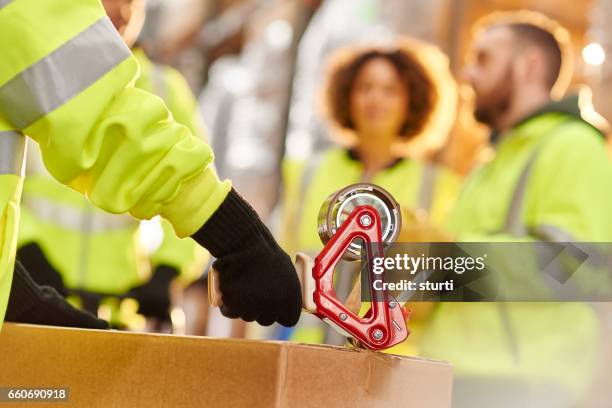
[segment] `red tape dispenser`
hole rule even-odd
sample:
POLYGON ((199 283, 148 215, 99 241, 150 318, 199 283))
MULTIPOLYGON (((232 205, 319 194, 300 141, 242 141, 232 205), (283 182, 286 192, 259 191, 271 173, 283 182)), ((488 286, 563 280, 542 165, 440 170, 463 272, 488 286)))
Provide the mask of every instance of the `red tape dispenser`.
MULTIPOLYGON (((385 350, 405 340, 410 333, 406 323, 410 313, 386 291, 370 291, 372 301, 369 309, 363 317, 356 315, 361 304, 359 278, 347 302, 353 302, 352 306, 346 305, 338 300, 333 283, 334 271, 336 266, 341 259, 353 261, 361 259, 362 248, 366 248, 367 271, 371 283, 375 278, 384 282, 384 274, 374 275, 373 258, 384 256, 383 248, 396 240, 401 227, 401 214, 399 206, 390 194, 380 187, 372 184, 362 183, 348 186, 329 196, 323 204, 319 213, 318 233, 325 246, 314 260, 304 254, 297 254, 296 267, 302 286, 303 306, 306 311, 314 314, 348 337, 354 340, 353 344, 372 350, 385 350)), ((215 270, 211 269, 209 276, 209 301, 214 306, 219 306, 222 302, 215 270)))
MULTIPOLYGON (((304 308, 322 319, 342 333, 356 340, 359 345, 372 350, 384 350, 405 340, 409 333, 406 323, 409 313, 404 307, 385 291, 370 291, 372 301, 369 309, 362 318, 354 312, 355 307, 350 307, 338 301, 333 284, 334 269, 340 260, 357 260, 361 258, 362 247, 367 251, 365 258, 368 275, 371 283, 375 278, 384 282, 384 274, 374 275, 373 258, 384 256, 383 248, 396 239, 401 227, 400 211, 399 206, 389 193, 375 185, 362 183, 349 186, 331 195, 324 203, 319 214, 319 235, 325 245, 323 249, 312 263, 304 254, 298 254, 296 266, 301 276, 304 308)), ((361 285, 358 280, 356 290, 361 285)))

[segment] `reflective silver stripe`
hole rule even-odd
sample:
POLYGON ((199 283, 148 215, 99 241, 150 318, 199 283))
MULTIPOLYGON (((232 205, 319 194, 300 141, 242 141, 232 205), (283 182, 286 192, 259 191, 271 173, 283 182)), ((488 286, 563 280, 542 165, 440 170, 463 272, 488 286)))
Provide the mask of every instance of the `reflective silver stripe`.
POLYGON ((287 230, 292 232, 292 243, 294 248, 298 248, 298 246, 300 239, 299 235, 300 225, 303 218, 304 206, 309 188, 316 172, 319 168, 323 158, 324 154, 318 154, 315 156, 310 158, 306 164, 300 179, 299 180, 299 201, 292 218, 288 221, 291 223, 287 230))
POLYGON ((135 219, 128 215, 119 215, 101 212, 101 211, 92 212, 85 209, 81 210, 76 208, 60 204, 43 198, 28 196, 27 195, 22 197, 22 202, 25 208, 30 211, 38 218, 46 222, 54 224, 68 230, 81 231, 83 227, 86 217, 87 229, 89 233, 97 233, 120 230, 121 229, 135 228, 139 225, 135 219))
POLYGON ((546 225, 540 225, 529 231, 529 234, 542 241, 556 243, 566 244, 570 253, 577 254, 577 258, 586 255, 588 256, 587 262, 592 266, 597 267, 609 267, 612 271, 612 256, 606 248, 611 248, 609 244, 599 246, 595 243, 580 242, 575 236, 559 227, 552 225, 544 224, 546 225))
POLYGON ((94 233, 93 228, 93 212, 89 211, 90 209, 85 208, 80 221, 80 255, 78 259, 78 287, 84 287, 87 280, 88 265, 90 250, 91 234, 94 233))
POLYGON ((571 118, 561 120, 552 126, 530 155, 524 168, 520 175, 511 199, 504 226, 503 225, 502 232, 521 237, 527 235, 528 231, 522 219, 524 203, 524 199, 528 181, 534 164, 540 152, 543 148, 547 141, 555 135, 558 128, 573 120, 573 118, 571 118))
POLYGON ((26 139, 21 132, 14 131, 0 131, 0 174, 15 174, 23 177, 24 173, 25 151, 26 139))
POLYGON ((512 357, 515 363, 518 363, 519 359, 519 349, 517 335, 511 321, 509 311, 506 302, 497 302, 497 306, 499 314, 501 325, 505 333, 505 336, 512 357))
POLYGON ((550 225, 541 225, 534 229, 533 234, 539 238, 544 241, 551 242, 556 242, 560 243, 569 242, 575 242, 579 241, 568 232, 556 226, 550 225))
POLYGON ((13 1, 15 0, 0 0, 0 9, 4 8, 3 7, 7 5, 13 1))
POLYGON ((421 180, 421 185, 418 200, 418 208, 427 212, 428 213, 430 212, 433 201, 433 195, 435 188, 435 184, 437 176, 437 167, 430 163, 425 163, 423 169, 421 180))
POLYGON ((20 129, 24 129, 36 122, 40 118, 58 108, 83 91, 127 58, 131 53, 108 18, 104 17, 96 22, 51 53, 10 80, 0 88, 0 108, 7 115, 11 123, 20 129))
POLYGON ((512 235, 521 237, 526 235, 527 232, 524 224, 522 221, 523 208, 524 198, 528 180, 533 166, 540 150, 538 147, 530 156, 525 167, 520 175, 509 206, 505 223, 504 231, 512 235))

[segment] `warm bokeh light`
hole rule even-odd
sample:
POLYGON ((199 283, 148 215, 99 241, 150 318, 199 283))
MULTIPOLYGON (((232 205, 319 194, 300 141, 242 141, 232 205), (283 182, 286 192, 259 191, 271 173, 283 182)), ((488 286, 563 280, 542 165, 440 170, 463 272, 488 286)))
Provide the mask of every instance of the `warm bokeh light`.
POLYGON ((582 56, 585 62, 590 65, 597 66, 601 65, 604 63, 606 56, 605 52, 601 45, 597 43, 591 43, 583 48, 582 52, 582 56))

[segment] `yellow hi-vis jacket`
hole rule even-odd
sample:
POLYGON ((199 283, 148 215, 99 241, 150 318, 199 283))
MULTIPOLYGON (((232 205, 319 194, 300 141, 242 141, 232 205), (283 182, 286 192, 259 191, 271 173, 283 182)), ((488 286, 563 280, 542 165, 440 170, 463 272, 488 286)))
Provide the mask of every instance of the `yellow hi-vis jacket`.
MULTIPOLYGON (((495 242, 535 241, 533 234, 548 236, 550 241, 612 242, 612 170, 601 135, 589 125, 572 115, 552 111, 531 118, 505 134, 497 147, 495 158, 474 172, 467 180, 451 219, 451 224, 460 241, 495 242)), ((587 391, 592 378, 597 356, 599 326, 594 312, 588 304, 577 302, 550 302, 528 303, 507 302, 503 303, 440 303, 422 337, 421 350, 424 356, 451 361, 457 378, 520 381, 534 385, 552 386, 563 390, 577 399, 587 391)), ((537 270, 532 284, 537 283, 537 270)))
MULTIPOLYGON (((230 189, 230 182, 220 182, 210 165, 213 159, 212 150, 185 127, 176 123, 159 97, 132 87, 139 70, 137 63, 106 15, 99 0, 0 0, 0 47, 4 56, 0 61, 0 115, 3 129, 20 131, 38 142, 46 168, 59 181, 86 195, 93 204, 113 213, 129 213, 136 218, 147 219, 160 215, 170 221, 179 237, 190 236, 205 223, 226 197, 230 189)), ((0 181, 0 221, 2 237, 0 260, 0 317, 4 317, 11 279, 17 235, 18 203, 22 183, 17 166, 10 165, 19 161, 19 148, 2 149, 2 168, 6 169, 0 181)), ((2 140, 10 134, 3 130, 2 140)))
MULTIPOLYGON (((143 283, 151 275, 151 269, 163 264, 172 267, 181 273, 181 279, 188 281, 197 277, 206 259, 206 251, 189 238, 178 239, 167 221, 161 221, 158 233, 163 231, 163 240, 154 244, 160 245, 149 255, 139 239, 139 222, 127 214, 110 214, 96 208, 82 195, 54 180, 45 169, 36 145, 31 143, 28 147, 26 173, 22 200, 18 247, 34 242, 41 247, 47 259, 61 275, 64 283, 68 288, 108 294, 122 294, 133 286, 143 283)), ((141 50, 135 48, 134 55, 138 62, 141 73, 134 86, 162 97, 176 121, 190 128, 194 135, 204 138, 204 130, 195 99, 181 74, 171 68, 153 64, 141 50)))
MULTIPOLYGON (((287 160, 284 164, 284 170, 283 243, 290 253, 297 251, 316 254, 321 250, 323 246, 317 232, 318 215, 320 207, 329 195, 346 186, 363 181, 363 165, 345 149, 333 148, 323 154, 320 158, 308 163, 287 160)), ((387 190, 404 209, 427 211, 431 223, 441 228, 446 221, 460 188, 460 178, 449 170, 412 159, 402 159, 393 165, 377 173, 369 182, 380 186, 387 190)), ((319 320, 306 315, 302 317, 292 336, 292 340, 311 343, 320 343, 324 341, 326 326, 319 320)), ((410 325, 412 333, 408 341, 390 349, 391 353, 410 355, 416 354, 422 316, 415 312, 410 325)), ((414 305, 422 310, 421 305, 414 305)))
MULTIPOLYGON (((313 252, 318 253, 323 246, 317 232, 318 214, 325 199, 334 192, 351 184, 363 182, 363 165, 344 148, 333 148, 310 162, 286 160, 283 165, 284 186, 283 203, 283 228, 281 241, 289 253, 299 252, 313 252)), ((403 208, 412 210, 421 209, 427 212, 430 220, 434 225, 442 226, 451 210, 460 186, 460 178, 449 170, 413 159, 406 158, 379 172, 368 182, 381 186, 389 192, 403 208)))

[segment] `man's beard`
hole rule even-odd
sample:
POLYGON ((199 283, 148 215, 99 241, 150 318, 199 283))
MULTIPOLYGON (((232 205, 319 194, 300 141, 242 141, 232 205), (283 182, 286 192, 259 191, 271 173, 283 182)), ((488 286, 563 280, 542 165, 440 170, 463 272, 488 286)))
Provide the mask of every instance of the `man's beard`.
POLYGON ((501 117, 509 110, 512 99, 512 90, 514 89, 513 70, 513 65, 509 63, 505 73, 495 88, 490 94, 489 98, 476 104, 476 108, 474 112, 474 116, 476 120, 496 130, 500 116, 501 117))

